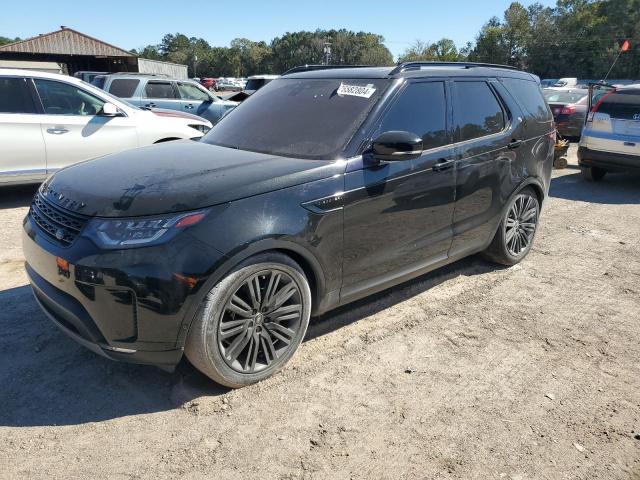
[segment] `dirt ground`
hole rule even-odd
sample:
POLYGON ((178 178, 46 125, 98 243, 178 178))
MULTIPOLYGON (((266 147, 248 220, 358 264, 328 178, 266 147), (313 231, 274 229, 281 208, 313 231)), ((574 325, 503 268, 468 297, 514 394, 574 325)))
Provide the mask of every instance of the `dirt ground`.
POLYGON ((37 309, 23 272, 19 230, 34 188, 2 190, 0 204, 0 450, 0 478, 35 478, 334 479, 462 478, 469 479, 640 479, 640 175, 609 175, 602 184, 588 184, 581 179, 573 156, 570 168, 555 173, 535 247, 527 259, 515 268, 498 268, 475 256, 313 321, 305 342, 284 372, 260 384, 234 392, 215 386, 186 363, 170 374, 151 367, 115 363, 99 357, 65 338, 37 309))

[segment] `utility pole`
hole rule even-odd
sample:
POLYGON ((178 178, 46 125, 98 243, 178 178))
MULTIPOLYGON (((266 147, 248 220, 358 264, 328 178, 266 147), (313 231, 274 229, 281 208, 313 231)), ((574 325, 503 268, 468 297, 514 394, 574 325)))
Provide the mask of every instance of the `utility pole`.
POLYGON ((331 45, 333 45, 329 42, 325 41, 323 50, 325 59, 324 64, 325 65, 330 65, 331 59, 331 45))
POLYGON ((197 54, 194 54, 194 62, 193 69, 194 73, 193 77, 196 78, 197 78, 197 69, 196 71, 197 65, 197 61, 198 59, 197 54))

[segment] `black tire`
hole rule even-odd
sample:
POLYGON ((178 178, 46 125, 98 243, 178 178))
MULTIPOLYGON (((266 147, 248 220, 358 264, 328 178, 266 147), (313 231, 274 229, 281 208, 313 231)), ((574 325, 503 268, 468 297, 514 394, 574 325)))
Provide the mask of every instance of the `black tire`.
POLYGON ((607 172, 606 170, 598 167, 591 167, 581 166, 581 172, 583 177, 588 181, 597 182, 603 179, 607 172))
POLYGON ((533 244, 537 230, 540 208, 539 200, 535 192, 530 187, 526 187, 511 199, 506 209, 497 231, 490 245, 483 253, 484 257, 494 262, 505 265, 515 265, 524 259, 529 252, 533 244))
POLYGON ((273 251, 251 257, 237 266, 208 293, 195 318, 185 344, 185 354, 192 364, 203 373, 218 383, 234 389, 264 380, 282 369, 298 348, 304 337, 309 321, 311 309, 311 294, 308 282, 301 267, 288 256, 273 251))

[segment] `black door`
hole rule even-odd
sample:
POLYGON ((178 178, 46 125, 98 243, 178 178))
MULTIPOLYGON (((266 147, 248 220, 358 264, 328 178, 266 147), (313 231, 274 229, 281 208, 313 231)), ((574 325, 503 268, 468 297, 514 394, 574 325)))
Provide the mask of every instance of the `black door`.
POLYGON ((507 109, 498 97, 489 82, 482 80, 452 82, 453 112, 453 133, 457 148, 456 177, 456 201, 453 223, 454 239, 449 253, 451 257, 464 255, 482 248, 489 242, 495 233, 501 212, 507 197, 513 189, 512 184, 512 168, 516 167, 517 151, 522 142, 522 119, 510 118, 507 109))
POLYGON ((449 120, 446 84, 442 81, 408 83, 395 99, 384 115, 372 138, 384 132, 401 130, 414 133, 423 137, 424 153, 417 159, 368 164, 366 155, 364 167, 353 171, 348 166, 345 180, 343 290, 342 299, 356 296, 376 286, 406 277, 436 262, 446 260, 452 237, 451 223, 454 205, 455 175, 449 120))

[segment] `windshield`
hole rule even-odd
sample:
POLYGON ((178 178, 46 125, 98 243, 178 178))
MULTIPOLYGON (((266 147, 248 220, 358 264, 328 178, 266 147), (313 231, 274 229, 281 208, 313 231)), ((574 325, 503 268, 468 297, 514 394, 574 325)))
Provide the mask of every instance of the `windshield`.
POLYGON ((269 82, 269 80, 265 79, 249 79, 245 86, 245 90, 257 90, 264 86, 265 84, 269 82))
POLYGON ((97 86, 94 78, 94 82, 89 83, 82 81, 84 83, 89 86, 94 88, 98 88, 101 96, 105 96, 115 100, 120 103, 125 105, 135 110, 141 110, 143 109, 121 98, 117 97, 110 93, 104 90, 97 86))
POLYGON ((256 92, 215 126, 200 142, 245 150, 300 158, 331 159, 339 157, 358 128, 381 96, 390 81, 378 79, 302 79, 282 78, 273 81, 256 92))
POLYGON ((575 103, 586 97, 588 95, 588 91, 564 92, 549 91, 543 92, 547 102, 558 103, 575 103))

